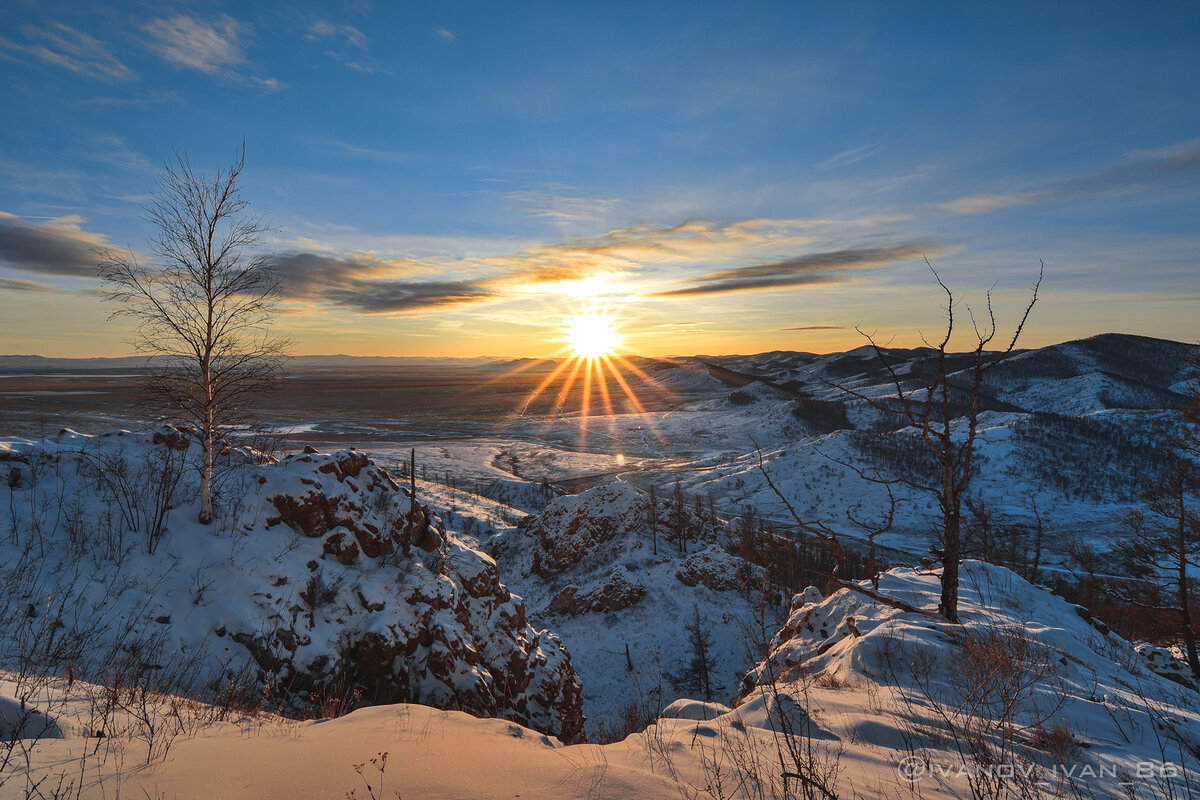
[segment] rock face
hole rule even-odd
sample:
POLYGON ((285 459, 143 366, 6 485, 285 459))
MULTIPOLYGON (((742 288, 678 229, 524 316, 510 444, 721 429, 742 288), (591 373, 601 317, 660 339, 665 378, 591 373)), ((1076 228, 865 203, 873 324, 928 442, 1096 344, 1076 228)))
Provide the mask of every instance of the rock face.
POLYGON ((1178 648, 1167 649, 1143 642, 1135 645, 1135 649, 1145 661, 1151 671, 1158 675, 1195 691, 1200 691, 1200 687, 1192 675, 1185 658, 1178 648))
POLYGON ((688 556, 676 571, 676 578, 687 587, 702 585, 714 591, 738 591, 744 593, 756 591, 762 584, 765 572, 763 568, 731 554, 715 545, 711 545, 707 549, 688 556))
MULTIPOLYGON (((691 692, 679 678, 693 656, 685 627, 699 617, 713 644, 708 657, 713 665, 711 685, 726 700, 749 662, 743 625, 754 618, 764 570, 723 550, 724 533, 703 515, 696 515, 694 502, 660 501, 652 512, 648 496, 626 482, 619 482, 550 501, 543 513, 527 518, 493 544, 492 551, 507 582, 525 598, 533 624, 556 630, 573 654, 582 679, 585 707, 597 733, 604 724, 614 724, 632 707, 657 711, 679 695, 691 692)), ((778 622, 768 607, 768 624, 778 622)))
POLYGON ((263 493, 277 513, 266 520, 267 528, 283 525, 318 546, 322 554, 308 570, 307 587, 293 598, 275 597, 267 617, 276 624, 263 630, 232 633, 260 665, 264 678, 303 693, 331 686, 355 686, 372 702, 413 702, 509 719, 572 742, 583 740, 580 686, 565 648, 553 633, 535 631, 526 623, 523 603, 503 586, 492 558, 461 543, 387 474, 354 450, 330 454, 306 453, 286 459, 272 471, 296 479, 302 494, 270 474, 263 493), (314 652, 310 644, 319 639, 325 643, 314 652), (332 625, 339 629, 333 637, 324 632, 332 625), (333 569, 330 560, 347 569, 333 569))
POLYGON ((549 612, 556 614, 575 617, 588 613, 614 612, 633 606, 646 595, 646 587, 634 581, 625 569, 617 567, 601 583, 589 591, 582 593, 574 586, 569 586, 554 596, 549 605, 549 612))
MULTIPOLYGON (((275 463, 248 456, 226 467, 226 497, 212 526, 195 523, 194 487, 181 483, 157 551, 148 554, 137 531, 121 531, 105 506, 141 503, 140 480, 127 482, 129 498, 110 498, 93 474, 97 464, 132 475, 159 464, 182 464, 198 455, 199 447, 186 433, 169 429, 150 435, 124 433, 102 438, 69 433, 47 442, 15 441, 0 449, 11 455, 13 507, 33 508, 40 516, 12 541, 29 543, 35 527, 40 533, 45 575, 30 575, 28 600, 20 589, 29 565, 11 576, 17 589, 0 607, 22 602, 30 608, 56 574, 71 574, 75 583, 58 587, 65 607, 100 608, 96 618, 122 621, 126 627, 59 632, 57 638, 73 636, 99 654, 131 637, 161 643, 162 651, 146 658, 184 658, 195 679, 208 686, 229 685, 250 676, 280 708, 321 712, 368 703, 413 702, 504 718, 574 743, 584 739, 581 686, 567 651, 556 635, 528 625, 524 603, 502 584, 494 559, 466 545, 365 454, 350 449, 325 455, 310 449, 275 463), (39 507, 59 495, 81 497, 76 514, 86 525, 50 530, 39 507), (77 538, 107 518, 110 555, 77 538), (87 573, 61 569, 81 547, 91 548, 87 573)), ((0 577, 19 561, 0 546, 0 577)))
POLYGON ((595 489, 578 496, 560 498, 550 503, 542 513, 524 519, 520 526, 526 538, 537 537, 539 571, 559 572, 579 564, 590 556, 596 557, 601 551, 601 546, 610 542, 621 533, 646 528, 646 503, 635 488, 626 483, 620 482, 595 489))

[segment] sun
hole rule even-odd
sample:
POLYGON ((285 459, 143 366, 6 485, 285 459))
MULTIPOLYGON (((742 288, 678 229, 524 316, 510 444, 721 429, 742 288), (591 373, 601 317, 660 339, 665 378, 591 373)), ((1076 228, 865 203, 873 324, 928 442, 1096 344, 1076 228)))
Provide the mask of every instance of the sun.
POLYGON ((671 406, 676 402, 674 395, 654 377, 642 369, 627 348, 640 337, 637 333, 622 335, 619 317, 606 307, 591 306, 569 312, 558 318, 560 326, 558 339, 565 345, 548 358, 525 361, 494 380, 548 364, 545 375, 507 419, 505 425, 529 414, 545 416, 543 432, 564 420, 577 425, 580 446, 586 450, 589 432, 600 428, 606 440, 605 452, 612 454, 615 469, 625 468, 627 461, 622 439, 631 429, 640 441, 647 431, 665 449, 670 443, 657 428, 652 417, 626 376, 633 376, 643 384, 639 391, 650 391, 671 406), (618 429, 617 418, 631 413, 638 415, 643 422, 623 433, 618 429), (548 397, 541 405, 542 410, 529 410, 543 394, 548 397), (578 412, 565 406, 578 401, 578 412))
POLYGON ((589 359, 603 358, 613 352, 620 343, 620 336, 611 317, 595 311, 583 311, 567 320, 565 340, 579 357, 589 359))

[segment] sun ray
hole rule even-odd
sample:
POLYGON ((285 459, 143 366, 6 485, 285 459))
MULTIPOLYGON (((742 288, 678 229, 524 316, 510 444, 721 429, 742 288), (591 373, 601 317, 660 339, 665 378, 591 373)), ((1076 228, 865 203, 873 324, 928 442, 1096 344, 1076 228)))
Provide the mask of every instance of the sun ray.
POLYGON ((664 386, 656 379, 648 375, 642 370, 630 361, 622 356, 614 353, 612 357, 626 369, 635 375, 649 387, 661 396, 673 401, 678 399, 676 395, 670 390, 664 386))
POLYGON ((477 392, 494 384, 500 383, 515 377, 529 370, 547 363, 554 363, 556 356, 565 354, 566 349, 564 348, 548 357, 528 360, 523 363, 512 366, 500 373, 481 382, 476 386, 469 388, 466 393, 477 392))
POLYGON ((649 411, 643 399, 646 394, 670 402, 678 400, 673 392, 627 357, 633 354, 617 352, 621 339, 613 317, 607 311, 591 308, 565 317, 562 338, 566 346, 546 359, 517 365, 489 383, 517 375, 530 369, 552 364, 546 375, 536 377, 537 385, 525 395, 523 405, 505 418, 504 427, 523 416, 544 417, 539 434, 546 438, 555 424, 572 424, 567 420, 574 420, 578 447, 585 450, 592 435, 592 423, 606 424, 610 445, 594 444, 604 450, 611 449, 619 467, 625 465, 622 424, 630 426, 624 433, 641 429, 648 430, 657 445, 668 451, 671 445, 655 421, 655 412, 649 411), (542 415, 533 404, 555 390, 554 404, 542 415), (635 412, 644 428, 629 422, 623 423, 617 418, 635 412), (621 402, 622 397, 628 401, 628 407, 621 402))
POLYGON ((619 444, 618 426, 608 387, 608 381, 603 368, 605 355, 598 355, 592 362, 606 415, 609 431, 609 436, 614 443, 619 444))
POLYGON ((544 437, 552 426, 572 388, 583 362, 581 358, 573 356, 563 362, 564 366, 572 366, 571 370, 558 393, 550 413, 548 413, 541 429, 541 435, 544 437))
POLYGON ((665 447, 668 443, 664 435, 660 433, 652 418, 646 411, 643 405, 625 379, 607 356, 601 359, 620 386, 622 390, 653 435, 658 442, 665 447))
POLYGON ((556 367, 529 395, 517 416, 523 415, 528 407, 546 388, 549 385, 571 364, 570 360, 564 360, 561 364, 556 367))
POLYGON ((581 446, 586 448, 590 414, 591 387, 594 361, 593 356, 582 359, 585 364, 583 379, 583 392, 581 402, 580 429, 580 440, 581 446))
MULTIPOLYGON (((560 361, 549 374, 538 384, 536 388, 529 392, 521 406, 504 416, 491 430, 491 435, 498 435, 513 425, 517 419, 525 415, 529 407, 554 381, 570 365, 571 359, 560 361)), ((526 370, 532 365, 521 365, 515 370, 510 370, 504 373, 511 376, 526 370)), ((542 359, 537 363, 554 362, 550 359, 542 359)), ((486 383, 472 389, 478 392, 486 383)))

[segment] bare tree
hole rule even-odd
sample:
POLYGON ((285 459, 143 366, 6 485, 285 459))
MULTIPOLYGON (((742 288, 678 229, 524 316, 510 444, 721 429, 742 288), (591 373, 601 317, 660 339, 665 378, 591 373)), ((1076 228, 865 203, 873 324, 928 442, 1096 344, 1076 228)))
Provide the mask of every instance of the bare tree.
POLYGON ((1193 572, 1200 567, 1200 516, 1196 509, 1196 498, 1200 493, 1200 394, 1200 351, 1191 351, 1185 356, 1193 370, 1188 380, 1187 401, 1181 410, 1180 425, 1168 435, 1162 449, 1160 468, 1147 484, 1144 496, 1146 513, 1134 509, 1125 518, 1125 530, 1115 537, 1113 551, 1122 561, 1128 575, 1136 576, 1129 586, 1129 594, 1124 596, 1110 589, 1109 593, 1130 604, 1177 617, 1177 629, 1185 658, 1194 677, 1200 680, 1200 646, 1197 641, 1194 599, 1198 587, 1193 572))
POLYGON ((1114 550, 1128 574, 1137 577, 1132 586, 1131 596, 1123 596, 1114 590, 1110 593, 1129 603, 1158 612, 1174 614, 1178 619, 1177 628, 1187 663, 1194 677, 1200 680, 1200 666, 1194 620, 1193 595, 1196 580, 1191 574, 1200 564, 1200 521, 1188 493, 1195 479, 1192 464, 1178 458, 1169 458, 1160 473, 1148 488, 1145 500, 1149 515, 1136 510, 1125 517, 1125 530, 1114 538, 1114 550))
POLYGON ((985 374, 1014 351, 1037 298, 1044 271, 1044 263, 1031 290, 1031 297, 1011 338, 1002 351, 987 350, 998 333, 990 289, 986 296, 986 317, 981 324, 968 309, 976 344, 968 354, 968 366, 961 370, 954 369, 949 348, 955 329, 956 297, 930 263, 926 261, 937 283, 946 295, 946 327, 944 336, 938 343, 924 342, 934 351, 932 370, 923 382, 906 384, 887 355, 885 346, 879 344, 873 335, 857 329, 867 340, 887 372, 894 394, 886 397, 868 396, 848 386, 830 384, 881 411, 898 416, 916 431, 933 461, 937 480, 930 482, 907 476, 896 476, 888 482, 907 486, 934 496, 942 516, 941 547, 936 553, 943 565, 939 611, 949 622, 957 622, 959 566, 962 555, 962 508, 972 476, 985 374), (957 419, 965 423, 965 430, 958 436, 955 431, 957 419), (961 413, 955 413, 961 403, 961 413))
POLYGON ((198 430, 202 448, 199 522, 211 523, 214 453, 230 426, 243 420, 249 398, 271 387, 279 376, 289 341, 268 331, 282 288, 265 255, 253 252, 270 227, 263 217, 251 213, 238 182, 246 160, 244 142, 233 164, 210 177, 195 172, 186 156, 177 153, 165 165, 146 215, 157 231, 147 244, 153 263, 144 263, 132 252, 102 251, 99 274, 106 287, 106 299, 120 305, 111 317, 130 317, 136 325, 132 343, 138 351, 150 355, 147 388, 151 397, 198 430))

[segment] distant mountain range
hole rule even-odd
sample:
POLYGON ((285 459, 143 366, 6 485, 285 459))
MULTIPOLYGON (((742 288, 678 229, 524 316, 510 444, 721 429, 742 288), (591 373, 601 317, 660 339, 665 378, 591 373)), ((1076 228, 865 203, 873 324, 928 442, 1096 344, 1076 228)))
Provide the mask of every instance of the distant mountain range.
MULTIPOLYGON (((355 356, 335 354, 331 355, 304 355, 292 357, 287 364, 294 368, 327 368, 417 365, 486 364, 502 360, 489 357, 460 358, 418 357, 355 356)), ((143 356, 81 358, 54 358, 35 355, 0 355, 0 371, 84 370, 138 369, 147 364, 147 358, 143 356)))
MULTIPOLYGON (((1028 377, 1062 377, 1065 369, 1077 375, 1098 370, 1123 382, 1161 387, 1169 373, 1175 373, 1185 354, 1200 351, 1200 346, 1132 334, 1106 333, 1087 338, 1016 352, 1001 372, 1011 375, 1023 374, 1028 377)), ((885 383, 888 375, 868 345, 844 352, 821 354, 798 351, 771 351, 752 355, 640 357, 636 361, 698 363, 748 371, 765 382, 773 382, 792 389, 809 382, 805 376, 834 381, 848 380, 870 384, 885 383)), ((293 368, 320 368, 456 364, 476 365, 522 363, 539 359, 498 357, 362 356, 329 354, 292 356, 287 363, 293 368)), ((147 363, 146 356, 67 358, 11 354, 0 356, 0 370, 82 369, 97 370, 138 368, 147 363)), ((912 364, 902 372, 919 377, 936 353, 931 348, 883 348, 883 352, 894 364, 912 364)), ((968 354, 959 358, 965 368, 968 354)))

